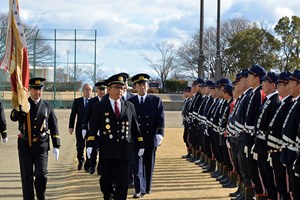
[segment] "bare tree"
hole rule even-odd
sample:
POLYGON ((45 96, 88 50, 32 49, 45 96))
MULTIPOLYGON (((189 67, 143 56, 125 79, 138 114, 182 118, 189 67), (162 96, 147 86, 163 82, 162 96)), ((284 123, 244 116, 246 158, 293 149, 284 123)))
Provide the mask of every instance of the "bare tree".
MULTIPOLYGON (((32 65, 37 64, 35 65, 39 65, 46 62, 53 61, 54 54, 53 50, 50 45, 49 45, 43 40, 43 36, 39 33, 39 29, 38 26, 32 26, 25 24, 23 24, 24 28, 24 32, 26 37, 27 44, 28 54, 29 63, 32 65)), ((0 12, 0 60, 2 60, 5 51, 7 27, 7 15, 1 14, 0 12)))
MULTIPOLYGON (((107 74, 101 69, 100 68, 103 64, 103 63, 101 64, 97 64, 96 67, 96 76, 95 78, 96 82, 101 81, 99 80, 104 80, 107 76, 107 74)), ((94 73, 94 69, 91 67, 89 67, 84 69, 84 73, 86 74, 86 78, 94 84, 95 84, 94 78, 95 74, 94 73)))
MULTIPOLYGON (((222 70, 222 74, 229 75, 235 73, 238 69, 232 66, 233 58, 228 57, 224 57, 223 53, 229 46, 229 41, 235 33, 242 31, 251 27, 255 26, 255 24, 251 24, 251 22, 244 17, 236 17, 223 22, 222 21, 221 28, 221 54, 222 70)), ((182 72, 191 78, 196 78, 198 73, 198 69, 197 65, 199 52, 199 30, 196 30, 196 32, 192 34, 190 39, 184 40, 179 48, 177 53, 178 57, 178 64, 182 72)), ((216 38, 216 27, 212 26, 206 28, 204 32, 204 44, 205 68, 205 77, 208 78, 214 77, 215 73, 215 69, 216 47, 217 43, 216 38)))
POLYGON ((160 55, 160 57, 156 59, 154 58, 152 59, 144 55, 141 56, 143 56, 145 60, 149 62, 151 68, 154 69, 157 74, 160 78, 162 83, 162 89, 166 88, 165 87, 165 82, 172 71, 176 69, 176 56, 174 44, 164 42, 160 43, 155 45, 156 47, 159 51, 160 55))

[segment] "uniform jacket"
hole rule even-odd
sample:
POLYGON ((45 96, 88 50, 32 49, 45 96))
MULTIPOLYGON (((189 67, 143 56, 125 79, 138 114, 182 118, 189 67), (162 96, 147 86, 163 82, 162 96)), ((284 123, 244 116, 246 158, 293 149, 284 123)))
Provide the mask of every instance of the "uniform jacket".
POLYGON ((133 97, 128 100, 134 104, 138 119, 139 127, 143 136, 144 140, 145 147, 153 148, 155 143, 154 141, 155 135, 156 134, 160 134, 164 137, 164 128, 165 124, 164 119, 164 110, 162 102, 160 98, 156 96, 148 94, 147 95, 143 104, 139 104, 139 100, 137 95, 133 97))
POLYGON ((138 124, 134 105, 130 102, 121 99, 121 106, 120 117, 117 119, 109 100, 109 98, 103 98, 102 101, 98 102, 94 105, 91 121, 91 124, 89 136, 87 139, 87 147, 91 147, 96 148, 100 147, 99 151, 101 159, 123 159, 127 160, 131 159, 132 155, 132 144, 133 142, 137 143, 139 149, 144 147, 143 138, 140 131, 138 124), (97 144, 98 140, 96 138, 98 131, 100 136, 100 144, 97 144))
POLYGON ((75 126, 76 130, 75 131, 76 135, 80 134, 81 136, 82 130, 82 125, 85 111, 86 111, 84 107, 84 97, 79 97, 81 98, 76 98, 73 103, 71 112, 69 120, 69 128, 74 128, 76 116, 77 116, 76 127, 75 126))
POLYGON ((276 112, 272 118, 272 119, 267 130, 267 142, 269 150, 278 150, 281 148, 282 140, 282 129, 284 121, 290 109, 292 102, 292 98, 293 97, 289 96, 285 99, 278 105, 277 106, 276 112))
POLYGON ((253 150, 254 152, 258 153, 258 155, 266 155, 268 151, 267 142, 267 129, 273 116, 274 116, 279 103, 280 103, 279 97, 278 93, 274 93, 270 98, 265 100, 264 104, 262 104, 257 115, 256 123, 256 129, 255 133, 256 137, 255 146, 253 150))
MULTIPOLYGON (((31 131, 31 136, 33 140, 35 138, 38 142, 32 142, 32 151, 40 151, 41 148, 49 150, 48 142, 49 138, 49 133, 51 137, 52 143, 54 148, 60 148, 60 139, 58 129, 58 125, 56 116, 51 104, 41 100, 36 106, 30 97, 28 100, 30 104, 30 108, 29 113, 30 113, 31 131), (43 134, 46 133, 46 136, 43 134)), ((28 132, 27 113, 19 112, 13 109, 10 117, 12 121, 18 121, 19 123, 20 137, 27 141, 28 141, 28 132)))
POLYGON ((2 138, 6 138, 7 136, 7 128, 6 128, 7 126, 5 118, 4 109, 2 104, 0 101, 0 130, 1 136, 2 138))
POLYGON ((296 158, 297 154, 297 147, 296 138, 299 131, 300 117, 299 118, 300 108, 300 98, 297 99, 297 100, 293 102, 291 107, 285 120, 284 123, 282 131, 283 138, 282 136, 283 144, 283 146, 280 159, 281 159, 282 164, 283 163, 287 166, 291 167, 296 158))
POLYGON ((94 108, 95 103, 99 102, 99 97, 97 96, 89 100, 87 108, 84 114, 83 122, 82 125, 82 129, 90 130, 89 129, 89 123, 93 110, 93 106, 94 108))

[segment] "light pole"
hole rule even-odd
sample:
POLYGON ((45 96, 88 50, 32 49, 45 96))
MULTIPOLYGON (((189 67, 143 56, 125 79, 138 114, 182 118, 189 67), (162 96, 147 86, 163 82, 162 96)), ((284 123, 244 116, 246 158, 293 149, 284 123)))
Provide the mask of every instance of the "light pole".
POLYGON ((70 82, 70 75, 69 64, 68 66, 69 62, 69 56, 70 50, 68 49, 66 49, 67 57, 67 82, 70 82))

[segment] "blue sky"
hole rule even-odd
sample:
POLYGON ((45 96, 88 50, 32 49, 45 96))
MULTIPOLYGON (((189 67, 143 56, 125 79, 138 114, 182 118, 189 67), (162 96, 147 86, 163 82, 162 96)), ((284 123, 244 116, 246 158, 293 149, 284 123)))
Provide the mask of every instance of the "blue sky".
MULTIPOLYGON (((103 0, 74 0, 70 1, 54 0, 19 0, 20 12, 22 21, 28 24, 37 25, 41 29, 96 29, 98 34, 97 43, 97 63, 101 65, 101 69, 108 75, 125 71, 132 75, 143 72, 156 76, 155 72, 150 68, 148 63, 143 58, 141 54, 145 55, 150 58, 154 58, 159 56, 155 44, 165 41, 179 43, 180 39, 187 37, 198 29, 199 25, 199 0, 117 0, 113 1, 103 0)), ((279 19, 284 16, 300 15, 300 4, 295 0, 221 0, 221 20, 225 20, 237 16, 241 15, 252 21, 265 21, 275 25, 279 19)), ((216 21, 217 0, 204 0, 205 18, 205 26, 215 25, 216 21)), ((62 60, 66 60, 66 49, 71 49, 74 47, 67 44, 62 44, 58 51, 62 60)), ((8 13, 8 0, 0 0, 0 13, 8 13)), ((91 54, 87 47, 84 54, 91 54)), ((68 60, 72 60, 72 51, 68 60)))

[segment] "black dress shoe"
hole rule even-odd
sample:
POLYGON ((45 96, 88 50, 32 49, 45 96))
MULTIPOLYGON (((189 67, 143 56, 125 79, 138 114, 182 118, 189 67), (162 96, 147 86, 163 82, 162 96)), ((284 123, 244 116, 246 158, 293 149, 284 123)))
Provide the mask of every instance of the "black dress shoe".
POLYGON ((150 194, 151 192, 151 190, 147 190, 146 193, 146 194, 150 194))
POLYGON ((81 170, 83 165, 82 161, 81 163, 80 161, 78 164, 78 170, 81 170))
POLYGON ((139 193, 135 193, 133 196, 133 198, 142 198, 144 196, 140 191, 139 193))
POLYGON ((95 170, 95 168, 91 167, 89 169, 89 173, 92 174, 94 174, 95 170))

